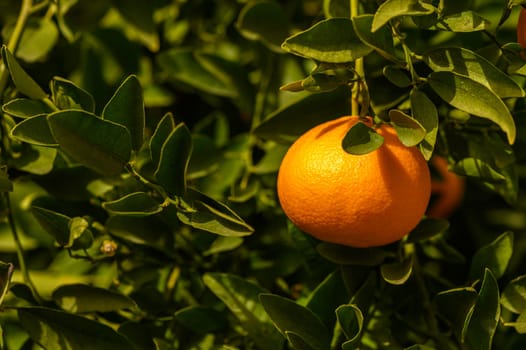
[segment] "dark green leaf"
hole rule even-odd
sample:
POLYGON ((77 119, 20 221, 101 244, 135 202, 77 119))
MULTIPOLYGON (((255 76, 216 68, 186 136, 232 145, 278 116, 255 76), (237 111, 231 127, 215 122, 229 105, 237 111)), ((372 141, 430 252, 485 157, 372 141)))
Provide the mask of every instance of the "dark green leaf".
POLYGON ((124 196, 116 200, 103 202, 101 206, 111 214, 117 215, 136 216, 138 217, 152 215, 162 211, 163 207, 159 201, 148 194, 144 192, 135 192, 124 196))
POLYGON ((297 334, 297 333, 291 331, 287 331, 286 330, 285 335, 295 350, 316 350, 302 338, 302 336, 297 334))
POLYGON ((9 178, 9 177, 4 167, 0 167, 0 192, 9 192, 13 190, 13 184, 9 178))
POLYGON ((6 113, 14 117, 22 118, 26 118, 49 113, 53 111, 50 107, 43 102, 39 100, 34 100, 23 98, 18 98, 13 100, 12 100, 2 106, 2 110, 6 113))
POLYGON ((136 303, 128 297, 122 294, 105 289, 82 284, 69 284, 61 286, 55 290, 52 295, 53 301, 66 311, 73 313, 80 313, 103 312, 118 311, 124 309, 128 309, 133 310, 137 309, 136 303))
POLYGON ((60 109, 81 109, 91 113, 95 112, 95 103, 92 95, 72 82, 60 77, 54 77, 50 84, 53 103, 60 109))
POLYGON ((472 349, 489 350, 492 348, 493 337, 499 323, 500 314, 499 293, 499 287, 495 278, 490 270, 486 268, 472 316, 468 325, 465 335, 465 341, 472 349))
POLYGON ((470 32, 487 30, 491 26, 490 22, 478 14, 470 10, 467 10, 462 12, 442 17, 436 24, 436 29, 437 29, 455 32, 470 32))
POLYGON ((145 116, 143 95, 143 91, 138 78, 134 75, 130 75, 118 88, 115 93, 105 107, 102 113, 102 118, 113 122, 123 126, 129 131, 131 137, 132 149, 136 151, 142 146, 144 134, 145 122, 145 116))
POLYGON ((355 75, 352 70, 344 69, 331 69, 324 71, 320 71, 313 73, 299 82, 299 87, 294 83, 285 85, 280 88, 281 90, 296 91, 306 90, 306 91, 319 93, 321 92, 332 91, 343 85, 347 85, 354 79, 355 75))
POLYGON ((204 306, 189 306, 175 312, 174 316, 177 322, 186 328, 196 333, 201 334, 216 332, 224 329, 228 324, 228 320, 224 313, 222 313, 212 308, 204 306))
POLYGON ((412 117, 422 125, 426 131, 426 134, 423 141, 419 145, 419 147, 426 160, 429 160, 432 156, 436 141, 438 132, 438 126, 439 122, 437 109, 433 103, 426 94, 415 88, 416 89, 411 90, 410 97, 412 117))
POLYGON ((130 243, 138 245, 153 247, 161 251, 169 253, 172 248, 172 239, 170 230, 164 225, 154 216, 139 217, 127 216, 119 216, 111 216, 106 223, 106 227, 111 235, 130 243))
POLYGON ((329 328, 334 325, 335 317, 334 311, 338 306, 348 302, 349 298, 344 282, 342 278, 341 271, 337 269, 326 277, 310 294, 305 305, 310 310, 329 328))
POLYGON ((406 147, 410 147, 418 145, 419 143, 423 141, 426 135, 426 131, 422 125, 415 119, 399 110, 394 109, 389 111, 389 116, 393 124, 398 136, 400 140, 406 147))
POLYGON ((244 240, 242 237, 230 236, 220 236, 215 239, 207 250, 202 254, 205 256, 218 254, 223 252, 227 252, 235 249, 239 247, 243 244, 244 240))
POLYGON ((451 325, 453 332, 456 334, 457 338, 463 342, 466 330, 472 316, 476 301, 478 296, 476 290, 471 287, 463 287, 444 291, 437 294, 434 300, 435 307, 438 314, 448 321, 451 325))
POLYGON ((360 334, 362 330, 363 325, 364 317, 360 309, 355 305, 342 305, 336 309, 336 313, 338 321, 343 331, 349 340, 349 342, 346 342, 346 347, 352 345, 358 345, 356 341, 357 341, 360 334))
POLYGON ((384 143, 384 138, 372 129, 361 122, 359 122, 351 127, 349 131, 346 134, 342 141, 342 146, 345 151, 351 154, 357 155, 361 155, 369 153, 374 151, 380 147, 384 143))
POLYGON ((283 343, 283 339, 273 326, 258 299, 259 294, 267 292, 264 289, 239 277, 230 274, 210 273, 206 273, 203 277, 203 282, 230 310, 241 323, 240 324, 248 333, 260 350, 273 349, 280 349, 283 343))
POLYGON ((509 76, 496 67, 485 58, 472 51, 462 48, 442 48, 433 50, 427 53, 424 58, 429 67, 436 72, 441 71, 451 71, 461 75, 466 76, 490 89, 501 98, 514 97, 524 97, 524 90, 509 76))
POLYGON ((1 51, 3 62, 5 62, 9 71, 14 84, 19 91, 23 94, 32 99, 36 99, 37 100, 45 98, 47 95, 43 90, 26 72, 20 65, 17 61, 13 54, 9 51, 5 45, 3 45, 1 51))
POLYGON ((68 244, 70 237, 70 231, 69 227, 70 217, 60 213, 41 207, 36 206, 32 206, 32 213, 39 223, 42 228, 55 238, 55 239, 60 246, 65 246, 68 244))
POLYGON ((298 33, 286 39, 282 46, 283 49, 294 54, 320 62, 337 63, 346 63, 351 62, 370 53, 372 49, 360 40, 355 31, 351 20, 343 18, 330 18, 317 23, 306 30, 298 33))
POLYGON ((290 25, 288 16, 280 4, 276 2, 263 1, 248 3, 240 12, 236 25, 241 34, 249 40, 259 40, 271 49, 277 52, 281 52, 281 45, 289 33, 289 29, 290 25))
POLYGON ((166 113, 162 118, 157 125, 155 130, 150 140, 150 151, 152 160, 155 168, 157 168, 159 164, 161 158, 161 154, 162 148, 168 137, 172 132, 175 128, 175 121, 173 115, 170 113, 166 113))
POLYGON ((386 252, 380 248, 375 247, 371 248, 356 248, 323 242, 317 245, 316 249, 321 256, 330 261, 337 264, 346 265, 376 266, 382 263, 387 256, 386 252))
POLYGON ((351 110, 350 105, 350 89, 346 88, 342 88, 328 93, 311 94, 294 103, 281 108, 268 115, 264 121, 255 128, 254 133, 259 136, 274 141, 285 143, 291 143, 302 134, 309 129, 321 123, 340 116, 349 114, 351 110))
POLYGON ((396 51, 394 47, 392 34, 389 28, 383 27, 373 32, 371 29, 373 22, 375 16, 368 14, 353 17, 352 21, 357 35, 362 41, 364 43, 372 48, 388 60, 393 61, 400 61, 398 52, 396 51))
POLYGON ((192 149, 192 140, 190 132, 185 124, 181 123, 174 128, 167 137, 162 146, 158 165, 154 175, 159 183, 165 188, 167 192, 173 195, 181 196, 185 194, 186 190, 186 176, 188 164, 192 149))
POLYGON ((473 280, 480 278, 484 275, 486 269, 491 270, 493 276, 497 279, 501 277, 505 272, 511 258, 513 251, 513 242, 514 236, 512 232, 509 231, 502 234, 492 242, 480 248, 475 254, 472 259, 470 274, 470 278, 473 280))
POLYGON ((11 131, 12 136, 15 137, 21 141, 29 143, 36 145, 47 146, 56 146, 58 145, 53 136, 50 129, 47 118, 47 115, 38 115, 25 119, 16 125, 11 131))
POLYGON ((246 222, 227 206, 193 189, 189 189, 187 199, 193 210, 188 212, 180 211, 177 214, 178 218, 184 223, 198 229, 224 236, 235 236, 239 237, 249 235, 253 233, 253 228, 249 226, 246 222))
POLYGON ((371 30, 374 32, 386 24, 390 20, 400 16, 419 16, 431 14, 435 11, 435 8, 430 4, 416 0, 387 0, 380 5, 374 16, 371 30))
POLYGON ((410 78, 408 76, 405 71, 397 67, 388 65, 389 66, 385 66, 383 70, 383 74, 390 82, 399 87, 409 87, 412 83, 410 78))
POLYGON ((500 301, 503 307, 513 312, 518 314, 522 314, 526 309, 526 275, 522 275, 517 277, 508 283, 504 290, 500 301))
POLYGON ((514 143, 516 135, 516 126, 508 108, 499 97, 485 86, 468 77, 455 73, 447 71, 440 71, 429 74, 428 81, 432 89, 445 101, 457 108, 479 117, 491 120, 499 126, 506 134, 510 144, 514 143))
POLYGON ((415 242, 419 241, 426 240, 440 234, 444 233, 449 227, 449 221, 445 219, 437 218, 425 218, 419 222, 419 223, 410 233, 408 238, 408 242, 415 242))
POLYGON ((382 276, 385 281, 391 284, 395 285, 399 285, 403 284, 408 280, 411 275, 413 267, 413 255, 404 258, 402 261, 393 263, 385 264, 381 265, 380 271, 382 276))
POLYGON ((260 294, 260 300, 265 310, 276 326, 285 336, 287 332, 292 332, 302 339, 306 343, 316 350, 327 350, 330 346, 331 337, 329 331, 317 317, 308 309, 298 304, 293 301, 274 294, 260 294))
POLYGON ((129 350, 134 348, 132 344, 123 336, 115 331, 110 327, 96 321, 83 317, 48 308, 38 307, 23 307, 18 309, 18 316, 21 323, 24 328, 35 342, 46 349, 65 349, 92 350, 108 349, 121 350, 129 350))
POLYGON ((126 128, 118 124, 109 121, 103 120, 92 114, 81 110, 65 110, 48 115, 48 120, 52 134, 59 145, 64 152, 82 164, 106 175, 115 175, 122 171, 125 164, 129 161, 131 153, 131 146, 130 135, 126 128))

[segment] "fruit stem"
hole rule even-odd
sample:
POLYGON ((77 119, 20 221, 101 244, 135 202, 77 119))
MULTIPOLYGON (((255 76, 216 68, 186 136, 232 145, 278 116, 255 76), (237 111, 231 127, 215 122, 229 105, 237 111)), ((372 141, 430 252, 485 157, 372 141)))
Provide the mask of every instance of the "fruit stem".
MULTIPOLYGON (((360 111, 360 99, 363 93, 362 91, 365 87, 364 80, 364 65, 363 56, 355 60, 354 64, 354 68, 355 72, 359 78, 352 86, 351 112, 355 116, 361 116, 361 112, 365 112, 366 108, 362 108, 362 111, 360 111)), ((359 15, 359 0, 350 0, 350 16, 351 20, 355 17, 359 15)))

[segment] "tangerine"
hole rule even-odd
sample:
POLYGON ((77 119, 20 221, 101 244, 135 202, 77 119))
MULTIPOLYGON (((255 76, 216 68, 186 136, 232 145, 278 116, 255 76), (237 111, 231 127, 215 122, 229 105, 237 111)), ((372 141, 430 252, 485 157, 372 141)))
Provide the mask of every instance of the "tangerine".
POLYGON ((435 170, 438 176, 432 178, 431 188, 432 196, 431 202, 426 212, 427 216, 437 218, 448 218, 459 206, 463 200, 465 189, 465 179, 448 170, 448 163, 446 159, 440 156, 433 156, 430 161, 430 164, 433 170, 435 170))
POLYGON ((377 133, 384 137, 384 142, 377 150, 363 155, 351 155, 342 148, 342 140, 350 128, 361 120, 356 116, 346 116, 317 125, 305 133, 294 142, 287 152, 281 163, 277 180, 278 197, 282 208, 290 220, 303 231, 323 241, 357 247, 368 247, 384 245, 397 241, 410 232, 418 223, 424 214, 430 198, 431 182, 429 167, 417 147, 405 147, 400 141, 394 128, 386 124, 382 124, 376 129, 377 133))
POLYGON ((520 45, 522 48, 526 48, 526 9, 522 7, 521 7, 518 19, 517 26, 517 41, 520 45))

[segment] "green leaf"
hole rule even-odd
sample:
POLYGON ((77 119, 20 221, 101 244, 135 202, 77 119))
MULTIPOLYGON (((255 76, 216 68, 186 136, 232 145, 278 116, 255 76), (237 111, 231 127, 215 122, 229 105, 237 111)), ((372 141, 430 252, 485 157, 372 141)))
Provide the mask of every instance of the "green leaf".
POLYGON ((516 135, 516 126, 508 108, 499 97, 485 86, 468 77, 456 73, 445 71, 440 71, 429 74, 428 81, 431 87, 444 101, 459 109, 482 118, 489 119, 498 125, 506 134, 510 144, 514 143, 516 135))
POLYGON ((157 168, 159 164, 161 158, 161 154, 162 148, 168 137, 172 132, 175 128, 175 121, 172 113, 168 112, 161 119, 157 125, 153 134, 150 140, 150 152, 153 163, 155 168, 157 168))
MULTIPOLYGON (((24 29, 20 42, 16 51, 16 56, 22 60, 29 63, 34 63, 45 58, 56 44, 59 37, 59 33, 54 20, 46 17, 38 18, 34 18, 30 17, 24 29)), ((8 34, 11 36, 12 32, 8 34)))
POLYGON ((503 72, 486 59, 472 51, 462 48, 440 48, 431 51, 424 55, 424 59, 431 69, 436 72, 443 71, 450 71, 468 77, 490 89, 497 95, 502 98, 515 97, 524 97, 524 90, 512 78, 503 72))
POLYGON ((486 269, 490 270, 496 279, 502 277, 505 272, 511 258, 513 251, 513 242, 514 236, 512 232, 509 231, 502 234, 492 242, 480 248, 475 254, 472 259, 470 271, 470 278, 474 280, 483 276, 486 269))
POLYGON ((424 127, 415 119, 410 116, 399 110, 394 109, 389 111, 389 116, 393 125, 402 144, 408 147, 416 146, 423 141, 426 135, 426 131, 424 127))
POLYGON ((125 309, 136 310, 137 306, 133 300, 122 294, 102 288, 81 284, 69 284, 62 285, 52 292, 52 300, 64 310, 73 313, 109 312, 113 311, 117 311, 125 309))
POLYGON ((70 235, 69 223, 71 218, 65 215, 42 207, 36 206, 32 206, 31 210, 33 215, 37 220, 41 227, 48 233, 55 238, 56 242, 61 246, 65 246, 69 243, 70 235))
POLYGON ((120 125, 109 121, 103 120, 92 114, 81 110, 65 110, 48 115, 48 122, 54 138, 64 152, 80 163, 104 175, 115 175, 121 172, 126 163, 130 160, 131 148, 130 135, 126 128, 120 125))
POLYGON ((162 211, 163 207, 159 201, 155 199, 150 195, 144 192, 135 192, 126 195, 116 200, 104 202, 102 203, 102 207, 111 214, 116 215, 136 216, 137 217, 152 215, 162 211))
POLYGON ((526 310, 526 275, 522 275, 515 278, 508 283, 504 289, 500 301, 502 306, 514 313, 521 314, 526 310))
POLYGON ((334 263, 342 265, 376 266, 382 263, 387 256, 387 253, 382 249, 377 247, 367 248, 356 248, 340 245, 322 242, 315 247, 318 253, 326 259, 334 263))
POLYGON ((13 55, 5 45, 3 45, 1 51, 3 61, 6 65, 9 71, 14 84, 19 91, 23 94, 32 99, 36 99, 37 100, 45 98, 47 95, 43 90, 26 72, 19 64, 16 59, 13 55))
POLYGON ((437 138, 439 121, 437 108, 427 95, 418 89, 415 88, 411 90, 410 97, 411 109, 412 117, 422 125, 426 131, 426 134, 423 140, 419 145, 420 150, 426 160, 430 159, 433 153, 437 138))
POLYGON ((173 248, 172 245, 173 238, 170 229, 165 225, 155 216, 151 216, 139 217, 118 215, 110 217, 106 222, 106 227, 111 235, 130 243, 142 246, 152 247, 169 254, 173 248))
POLYGON ((159 184, 165 188, 167 192, 173 195, 181 196, 185 194, 186 190, 186 181, 187 169, 192 149, 192 140, 190 132, 185 124, 181 123, 172 130, 165 140, 161 149, 159 162, 154 174, 159 184))
POLYGON ((21 141, 36 145, 47 146, 53 147, 58 145, 53 136, 50 129, 47 118, 47 115, 38 115, 25 119, 16 125, 11 131, 11 135, 21 141))
POLYGON ((352 126, 345 136, 342 141, 342 146, 345 151, 351 154, 357 155, 361 155, 369 153, 374 151, 380 147, 384 143, 384 138, 372 129, 361 122, 359 122, 352 126))
POLYGON ((505 326, 510 326, 514 327, 515 331, 520 334, 526 334, 526 313, 523 312, 516 318, 514 322, 506 322, 505 326))
POLYGON ((460 175, 472 177, 487 181, 497 182, 501 182, 505 181, 505 178, 499 171, 489 164, 480 159, 469 157, 460 160, 453 165, 452 170, 455 173, 460 175))
POLYGON ((49 113, 53 111, 50 107, 43 102, 39 100, 33 100, 25 98, 19 98, 11 100, 2 106, 2 110, 6 113, 14 117, 23 118, 27 118, 35 116, 49 113))
POLYGON ((340 305, 348 302, 349 298, 340 270, 338 269, 328 275, 310 294, 305 304, 305 306, 309 309, 329 328, 334 325, 335 317, 334 310, 340 305))
POLYGON ((434 299, 434 306, 439 315, 450 323, 453 331, 459 340, 464 341, 465 334, 468 325, 472 316, 476 301, 478 296, 476 290, 471 287, 463 287, 449 290, 438 293, 434 299))
POLYGON ((500 314, 499 293, 499 287, 495 278, 490 270, 486 268, 472 316, 468 325, 466 332, 465 342, 473 349, 488 350, 492 348, 493 337, 499 323, 500 314))
POLYGON ((304 31, 295 34, 284 41, 282 48, 287 51, 302 57, 309 58, 319 62, 336 63, 348 63, 353 61, 370 53, 372 49, 361 41, 354 30, 353 22, 345 18, 330 18, 317 23, 304 31))
POLYGON ((357 342, 359 336, 362 330, 363 326, 364 317, 360 309, 355 305, 342 305, 336 309, 336 313, 338 321, 344 333, 349 340, 346 344, 346 347, 351 345, 358 345, 357 342))
POLYGON ((115 331, 110 327, 91 319, 48 308, 40 307, 22 307, 17 309, 18 313, 18 317, 23 327, 34 341, 45 349, 71 349, 94 350, 104 349, 125 350, 129 350, 134 348, 132 344, 123 336, 115 331))
POLYGON ((11 281, 14 271, 14 265, 11 263, 5 263, 7 262, 0 261, 0 305, 2 305, 4 299, 10 287, 11 281))
POLYGON ((225 252, 231 251, 239 247, 243 244, 244 240, 242 237, 238 237, 234 236, 232 237, 224 236, 220 236, 215 239, 207 250, 203 252, 203 255, 206 256, 218 254, 225 252))
POLYGON ((395 285, 402 285, 408 280, 411 275, 413 268, 413 255, 409 255, 411 256, 405 257, 402 261, 386 264, 382 264, 380 268, 381 274, 384 280, 389 283, 395 285))
POLYGON ((67 109, 81 109, 93 113, 95 112, 95 102, 93 96, 88 92, 66 79, 59 77, 54 77, 50 84, 52 100, 57 107, 62 110, 67 109))
POLYGON ((374 20, 374 16, 369 14, 364 14, 352 18, 354 28, 357 35, 361 41, 376 51, 385 58, 391 61, 400 61, 399 56, 401 55, 395 50, 394 46, 392 34, 388 27, 383 27, 373 32, 371 29, 374 20))
POLYGON ((303 339, 301 335, 298 335, 298 334, 291 331, 287 331, 286 330, 285 335, 295 350, 315 350, 314 348, 303 339))
POLYGON ((177 322, 187 329, 199 334, 205 334, 220 331, 226 328, 229 323, 227 318, 224 313, 218 311, 210 307, 204 306, 190 306, 179 310, 174 313, 174 317, 177 322))
POLYGON ((383 75, 392 83, 398 87, 404 88, 407 87, 411 86, 412 82, 411 80, 408 76, 405 71, 395 66, 389 65, 388 65, 383 68, 383 75))
POLYGON ((194 211, 179 211, 176 216, 184 223, 198 229, 224 236, 235 237, 240 237, 252 234, 254 230, 246 222, 227 206, 193 189, 190 188, 185 199, 192 207, 194 211))
POLYGON ((309 129, 321 123, 350 113, 350 89, 346 88, 342 88, 331 92, 314 94, 310 94, 294 103, 285 106, 273 112, 265 118, 265 120, 257 126, 253 132, 260 137, 282 143, 291 143, 302 134, 309 129))
POLYGON ((444 233, 449 227, 449 221, 445 219, 437 218, 425 218, 419 222, 419 223, 410 233, 408 238, 408 242, 416 242, 426 240, 440 234, 444 233))
POLYGON ((330 348, 330 344, 331 336, 328 330, 318 318, 308 309, 298 304, 293 301, 274 294, 260 294, 260 300, 265 310, 281 333, 285 335, 287 331, 295 334, 315 350, 325 350, 330 348))
POLYGON ((258 299, 258 295, 267 291, 254 284, 234 275, 218 273, 205 273, 203 276, 203 282, 228 308, 240 322, 240 325, 244 328, 260 350, 273 349, 280 349, 283 343, 283 339, 273 326, 258 299))
POLYGON ((73 250, 84 250, 89 248, 92 246, 94 238, 93 239, 93 234, 90 229, 90 223, 86 218, 82 217, 74 217, 70 219, 68 224, 69 230, 69 237, 68 244, 63 247, 67 248, 71 248, 73 250))
POLYGON ((390 20, 400 16, 419 16, 431 14, 435 11, 435 8, 430 4, 416 0, 387 0, 380 5, 375 14, 371 29, 373 33, 386 24, 390 20))
POLYGON ((475 12, 470 10, 467 10, 462 12, 449 15, 442 17, 439 19, 435 26, 437 29, 455 32, 470 32, 481 31, 489 29, 492 24, 487 20, 475 12))
POLYGON ((280 4, 276 2, 264 1, 249 3, 240 11, 238 19, 236 23, 237 28, 244 37, 250 40, 259 40, 270 49, 276 52, 281 52, 281 45, 287 36, 289 32, 290 25, 288 16, 280 4))
POLYGON ((102 113, 102 118, 113 122, 123 126, 129 131, 131 138, 132 149, 136 151, 142 146, 144 134, 145 122, 145 115, 143 95, 143 91, 138 78, 134 75, 130 75, 117 89, 113 96, 105 106, 102 113))

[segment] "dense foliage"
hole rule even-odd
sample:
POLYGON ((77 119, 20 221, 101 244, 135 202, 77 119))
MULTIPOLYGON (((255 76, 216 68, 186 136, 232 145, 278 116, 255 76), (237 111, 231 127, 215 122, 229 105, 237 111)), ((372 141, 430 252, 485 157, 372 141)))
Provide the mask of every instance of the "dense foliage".
MULTIPOLYGON (((291 1, 203 0, 0 0, 1 50, 0 241, 1 349, 257 349, 261 350, 394 349, 522 349, 526 347, 526 274, 524 270, 526 238, 526 152, 525 55, 516 37, 517 16, 524 0, 499 0, 295 0, 291 1), (427 160, 437 154, 447 159, 452 170, 468 179, 462 206, 449 218, 425 218, 402 242, 379 248, 358 249, 319 242, 295 228, 285 217, 276 198, 275 183, 280 161, 291 142, 311 126, 352 112, 394 124, 404 145, 417 145, 427 160)), ((350 153, 369 152, 381 143, 373 130, 352 128, 342 145, 350 153)))

